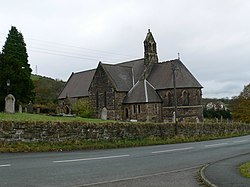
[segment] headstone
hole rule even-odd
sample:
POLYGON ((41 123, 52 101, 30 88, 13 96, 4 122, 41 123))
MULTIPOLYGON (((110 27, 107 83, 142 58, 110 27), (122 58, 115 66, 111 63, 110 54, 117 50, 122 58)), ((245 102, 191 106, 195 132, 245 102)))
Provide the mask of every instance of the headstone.
POLYGON ((22 113, 22 105, 19 105, 19 113, 22 113))
POLYGON ((27 106, 27 112, 29 113, 33 113, 33 105, 31 101, 30 101, 28 105, 27 106))
POLYGON ((38 107, 37 110, 37 114, 40 114, 40 107, 38 107))
POLYGON ((196 123, 200 123, 199 119, 200 118, 196 117, 196 123))
POLYGON ((8 94, 5 98, 5 112, 7 113, 11 113, 11 114, 15 113, 15 98, 12 94, 8 94))
POLYGON ((56 109, 56 113, 59 114, 63 113, 61 112, 61 108, 58 106, 56 109))
POLYGON ((107 109, 108 108, 104 107, 101 112, 101 119, 103 120, 107 120, 107 109))
POLYGON ((174 111, 173 114, 172 123, 176 123, 176 116, 174 111))

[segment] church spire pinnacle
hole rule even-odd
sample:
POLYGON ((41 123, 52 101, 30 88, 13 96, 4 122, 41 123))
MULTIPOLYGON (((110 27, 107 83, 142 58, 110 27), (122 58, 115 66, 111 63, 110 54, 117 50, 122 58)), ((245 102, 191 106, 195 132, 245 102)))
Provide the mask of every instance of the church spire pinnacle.
POLYGON ((148 66, 149 64, 158 63, 158 59, 157 52, 156 43, 152 34, 149 28, 148 31, 148 32, 144 41, 144 65, 148 66))

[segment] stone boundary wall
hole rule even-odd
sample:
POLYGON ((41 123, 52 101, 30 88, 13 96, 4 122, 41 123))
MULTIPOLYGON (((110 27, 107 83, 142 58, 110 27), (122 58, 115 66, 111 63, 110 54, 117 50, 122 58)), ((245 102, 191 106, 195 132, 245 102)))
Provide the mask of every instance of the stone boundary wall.
MULTIPOLYGON (((131 139, 137 139, 149 137, 154 137, 169 138, 175 136, 175 131, 174 124, 166 124, 124 123, 96 123, 98 124, 91 123, 71 122, 73 123, 63 122, 15 122, 17 121, 10 122, 0 121, 0 141, 14 142, 18 141, 33 142, 38 142, 36 141, 45 142, 49 141, 56 142, 70 140, 108 140, 131 139)), ((192 124, 178 124, 178 135, 187 137, 196 136, 216 135, 241 134, 250 134, 250 125, 245 124, 219 123, 208 124, 200 123, 194 123, 192 124)))

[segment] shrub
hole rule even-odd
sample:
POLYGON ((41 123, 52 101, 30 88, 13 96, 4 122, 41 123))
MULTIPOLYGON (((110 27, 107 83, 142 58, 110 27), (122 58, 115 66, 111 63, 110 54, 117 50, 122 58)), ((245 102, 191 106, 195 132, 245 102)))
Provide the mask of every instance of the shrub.
POLYGON ((93 109, 90 104, 89 100, 85 99, 78 99, 75 103, 72 108, 73 112, 77 115, 85 118, 90 118, 93 113, 93 109))

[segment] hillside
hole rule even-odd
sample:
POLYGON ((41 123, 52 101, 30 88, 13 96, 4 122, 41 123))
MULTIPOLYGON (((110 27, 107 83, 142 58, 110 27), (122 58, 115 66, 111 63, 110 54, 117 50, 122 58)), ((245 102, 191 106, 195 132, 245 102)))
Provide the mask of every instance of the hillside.
POLYGON ((57 102, 57 97, 63 88, 65 84, 65 82, 60 80, 50 78, 38 75, 32 75, 31 78, 34 84, 35 89, 34 87, 35 97, 34 104, 40 106, 38 107, 47 108, 54 108, 57 102))

